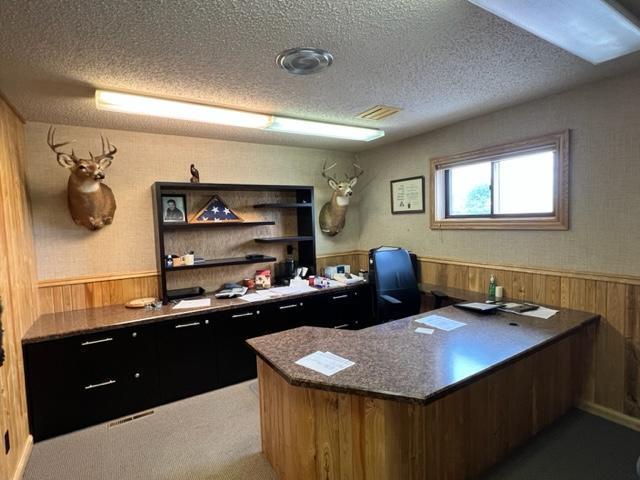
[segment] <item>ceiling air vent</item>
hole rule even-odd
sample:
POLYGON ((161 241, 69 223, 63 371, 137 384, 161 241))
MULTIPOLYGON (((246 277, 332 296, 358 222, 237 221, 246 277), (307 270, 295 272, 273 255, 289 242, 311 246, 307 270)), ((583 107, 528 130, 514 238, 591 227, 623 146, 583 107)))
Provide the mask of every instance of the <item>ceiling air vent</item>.
POLYGON ((361 118, 371 120, 381 120, 395 114, 402 110, 399 108, 382 105, 377 105, 357 115, 356 114, 356 118, 361 118))

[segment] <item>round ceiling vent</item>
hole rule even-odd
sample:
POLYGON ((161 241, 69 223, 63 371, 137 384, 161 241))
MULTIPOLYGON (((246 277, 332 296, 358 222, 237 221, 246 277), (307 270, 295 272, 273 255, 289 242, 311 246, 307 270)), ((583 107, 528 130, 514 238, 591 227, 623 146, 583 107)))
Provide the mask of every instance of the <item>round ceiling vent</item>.
POLYGON ((293 74, 300 75, 305 75, 317 73, 329 67, 333 61, 333 56, 326 50, 315 48, 294 48, 283 51, 279 54, 276 59, 277 64, 282 68, 293 74))

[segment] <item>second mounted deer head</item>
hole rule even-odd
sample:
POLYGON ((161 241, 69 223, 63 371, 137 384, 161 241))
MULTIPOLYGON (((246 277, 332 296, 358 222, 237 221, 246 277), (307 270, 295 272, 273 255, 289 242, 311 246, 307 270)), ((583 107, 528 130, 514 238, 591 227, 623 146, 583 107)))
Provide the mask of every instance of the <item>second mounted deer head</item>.
POLYGON ((110 144, 109 140, 101 136, 102 144, 102 155, 95 156, 89 151, 90 158, 86 159, 77 157, 72 149, 70 153, 63 152, 59 149, 72 142, 55 143, 55 128, 49 127, 47 143, 57 156, 58 163, 70 172, 67 191, 69 209, 74 222, 91 230, 97 230, 112 223, 114 217, 116 206, 115 198, 111 189, 101 181, 105 178, 105 171, 110 165, 117 151, 116 147, 110 144))
POLYGON ((361 167, 354 163, 353 166, 353 175, 345 175, 346 179, 342 181, 337 180, 335 176, 330 176, 326 173, 338 164, 334 163, 328 168, 325 163, 322 170, 322 175, 327 181, 333 192, 330 201, 324 204, 320 212, 319 220, 321 231, 330 236, 335 236, 343 230, 346 219, 346 212, 353 192, 353 188, 364 171, 361 167))

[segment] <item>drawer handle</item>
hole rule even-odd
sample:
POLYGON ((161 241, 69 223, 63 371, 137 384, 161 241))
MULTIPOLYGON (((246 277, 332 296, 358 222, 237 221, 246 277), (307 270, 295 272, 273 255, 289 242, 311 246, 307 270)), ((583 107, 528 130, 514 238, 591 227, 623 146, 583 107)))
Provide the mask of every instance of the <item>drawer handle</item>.
POLYGON ((255 314, 252 312, 245 312, 247 313, 239 314, 232 315, 232 318, 238 318, 243 317, 252 316, 255 314))
POLYGON ((86 346, 90 345, 103 343, 113 341, 113 338, 107 337, 107 338, 91 341, 86 341, 81 343, 81 346, 86 346))
POLYGON ((344 295, 333 296, 332 299, 335 300, 346 298, 348 298, 348 294, 344 294, 344 295))
POLYGON ((334 327, 335 329, 339 329, 346 328, 350 326, 348 323, 344 323, 346 324, 342 324, 334 327))
POLYGON ((199 320, 198 322, 194 322, 190 323, 182 324, 175 325, 175 329, 184 328, 197 326, 201 325, 200 324, 199 320))
POLYGON ((108 380, 108 381, 93 385, 93 384, 88 385, 84 387, 85 390, 89 390, 92 389, 106 386, 111 385, 116 383, 116 381, 114 380, 108 380))
POLYGON ((295 308, 299 306, 296 304, 292 304, 288 305, 280 306, 279 309, 282 310, 293 308, 295 308))

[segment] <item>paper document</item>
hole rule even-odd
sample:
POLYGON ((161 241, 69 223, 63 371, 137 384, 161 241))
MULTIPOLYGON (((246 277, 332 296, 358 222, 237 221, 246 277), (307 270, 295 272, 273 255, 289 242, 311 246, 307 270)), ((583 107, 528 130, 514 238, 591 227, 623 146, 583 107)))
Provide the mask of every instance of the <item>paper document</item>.
POLYGON ((432 335, 434 331, 434 329, 419 327, 415 329, 416 334, 417 333, 426 334, 432 335))
POLYGON ((302 358, 294 363, 318 372, 327 376, 330 376, 355 364, 354 362, 329 352, 317 351, 302 358))
POLYGON ((314 291, 314 293, 317 289, 309 286, 308 284, 304 285, 300 284, 294 284, 294 285, 279 287, 270 288, 270 292, 277 295, 285 295, 296 294, 314 291))
POLYGON ((520 315, 538 318, 547 319, 558 313, 558 310, 555 310, 540 306, 540 307, 535 310, 525 312, 517 313, 520 315))
POLYGON ((263 301, 271 297, 261 294, 257 292, 256 293, 246 294, 240 297, 238 297, 239 299, 248 302, 252 302, 263 301))
POLYGON ((202 299, 186 300, 182 300, 172 307, 174 309, 179 309, 198 308, 211 306, 211 298, 204 298, 202 299))
POLYGON ((437 328, 441 330, 450 331, 466 325, 466 323, 461 322, 444 317, 436 315, 432 315, 415 320, 416 322, 421 323, 427 326, 437 328))

